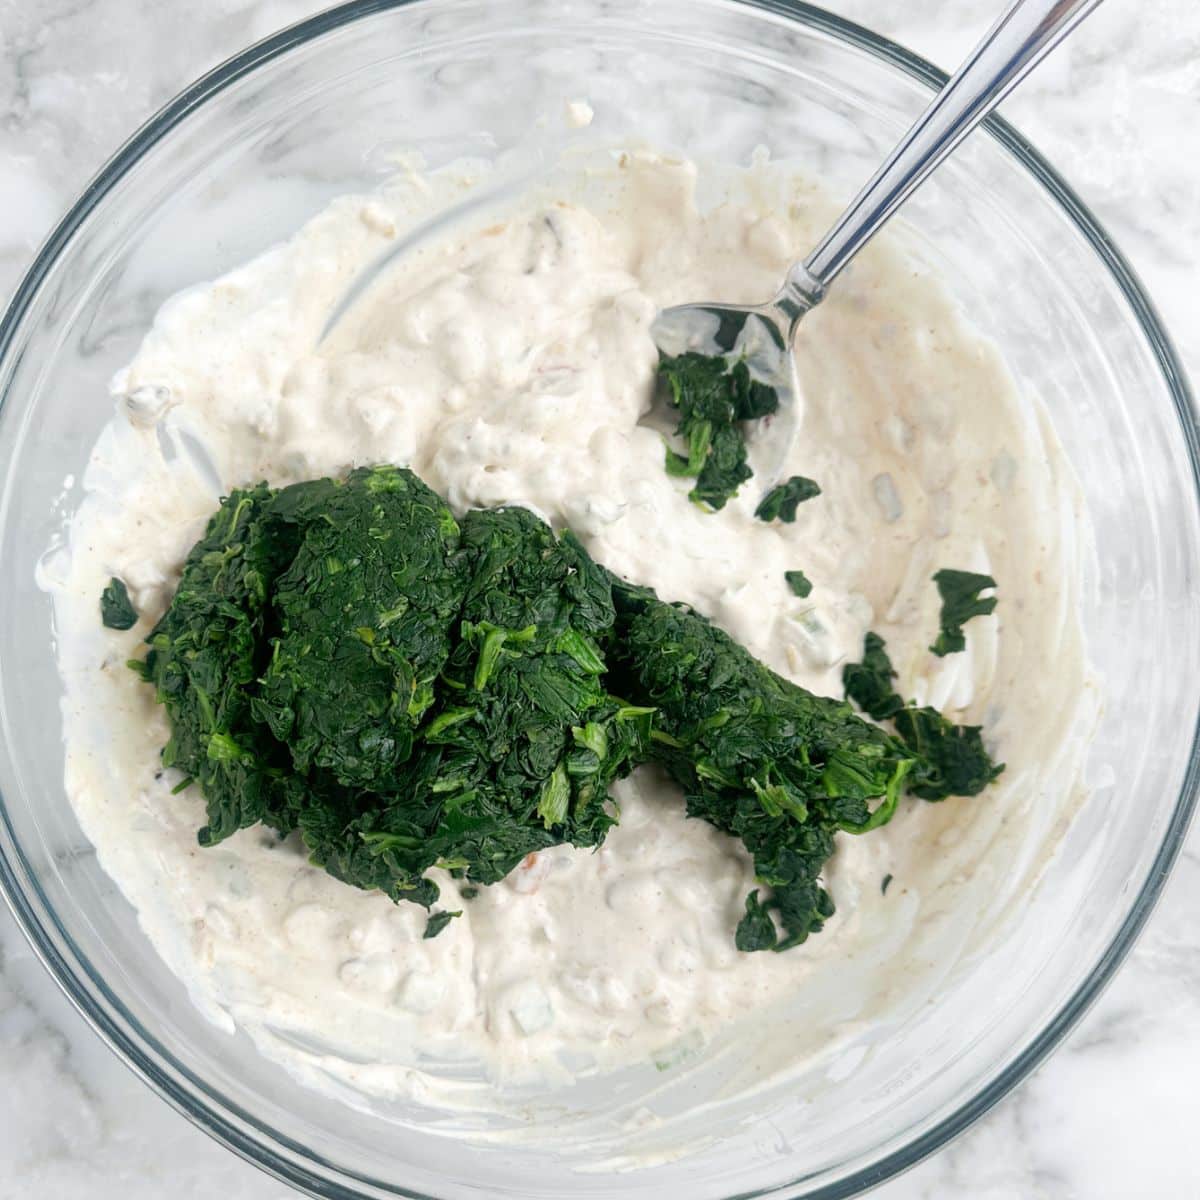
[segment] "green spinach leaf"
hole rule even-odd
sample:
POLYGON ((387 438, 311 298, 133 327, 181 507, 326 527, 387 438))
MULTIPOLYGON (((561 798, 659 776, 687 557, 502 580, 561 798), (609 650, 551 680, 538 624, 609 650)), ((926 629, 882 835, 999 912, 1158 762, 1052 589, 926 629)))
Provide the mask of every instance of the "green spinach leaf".
POLYGON ((129 597, 125 583, 117 577, 112 577, 109 583, 103 590, 100 601, 100 607, 102 623, 106 627, 117 630, 129 630, 138 621, 138 614, 129 597))
POLYGON ((449 924, 453 919, 462 916, 462 911, 447 911, 443 910, 433 914, 428 918, 423 936, 424 940, 437 937, 449 924))
POLYGON ((802 476, 793 476, 786 481, 771 489, 761 500, 755 512, 756 517, 764 521, 780 520, 786 523, 794 522, 800 504, 821 494, 821 489, 814 481, 802 476))
POLYGON ((876 721, 889 719, 904 707, 904 701, 893 689, 892 681, 896 674, 886 650, 884 639, 871 631, 865 636, 862 662, 848 663, 843 667, 843 684, 846 696, 876 721))
POLYGON ((933 577, 941 598, 940 632, 935 642, 930 648, 935 655, 944 656, 964 650, 966 644, 962 626, 974 616, 990 614, 996 608, 997 600, 995 596, 980 598, 981 591, 996 588, 996 581, 989 575, 950 569, 941 569, 933 577))

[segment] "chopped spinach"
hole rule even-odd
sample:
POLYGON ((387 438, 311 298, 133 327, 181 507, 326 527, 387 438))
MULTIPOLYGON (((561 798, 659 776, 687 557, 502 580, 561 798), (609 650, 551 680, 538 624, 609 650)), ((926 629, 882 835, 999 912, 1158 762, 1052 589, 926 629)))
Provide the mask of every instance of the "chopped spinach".
POLYGON ((270 586, 272 652, 256 690, 253 714, 290 753, 296 772, 327 771, 339 784, 376 790, 393 787, 412 754, 415 734, 434 699, 434 684, 450 656, 449 626, 457 611, 466 575, 466 558, 458 552, 460 528, 442 500, 408 472, 375 470, 345 484, 305 484, 278 492, 269 503, 269 528, 286 523, 296 537, 294 553, 270 586))
POLYGON ((102 624, 110 629, 127 630, 135 625, 138 619, 138 614, 129 597, 125 582, 113 576, 101 594, 100 605, 102 624))
POLYGON ((890 819, 912 761, 907 749, 882 729, 855 716, 847 704, 808 692, 776 675, 703 617, 685 607, 663 603, 647 589, 635 588, 613 577, 618 616, 611 658, 617 689, 655 707, 650 752, 684 790, 688 812, 741 839, 753 858, 757 879, 772 890, 768 900, 751 897, 736 936, 740 948, 787 950, 819 930, 834 908, 819 878, 838 831, 865 832, 890 819), (768 915, 777 916, 782 932, 778 937, 768 915))
POLYGON ((659 378, 665 385, 668 398, 680 414, 675 433, 687 447, 685 452, 666 450, 666 467, 668 474, 696 479, 689 498, 713 511, 721 509, 751 475, 741 422, 762 418, 778 410, 777 390, 753 379, 744 361, 730 367, 724 359, 691 352, 675 356, 662 356, 658 366, 659 378))
POLYGON ((938 801, 952 795, 975 796, 1002 773, 1005 765, 994 763, 983 744, 981 727, 955 725, 934 708, 907 704, 892 688, 891 681, 895 674, 882 637, 872 632, 865 636, 863 661, 859 664, 847 664, 843 669, 843 683, 847 697, 875 719, 891 719, 898 736, 913 757, 913 768, 905 786, 909 792, 925 800, 938 801))
POLYGON ((843 669, 843 684, 846 696, 876 721, 889 719, 904 707, 904 700, 893 690, 892 681, 896 674, 885 648, 885 641, 872 631, 865 635, 863 657, 861 663, 847 663, 843 669))
POLYGON ((1003 773, 1004 765, 994 763, 983 746, 981 726, 956 726, 933 707, 910 707, 899 710, 893 719, 897 734, 914 755, 916 762, 907 788, 912 794, 929 801, 938 801, 950 796, 974 796, 1003 773))
POLYGON ((786 481, 770 490, 761 500, 755 512, 755 516, 764 521, 780 520, 786 523, 794 522, 799 504, 820 495, 821 489, 815 481, 802 476, 792 476, 786 481))
POLYGON ((881 894, 886 895, 889 887, 893 880, 893 875, 889 873, 883 877, 881 884, 881 894))
MULTIPOLYGON (((432 908, 440 894, 430 869, 450 871, 467 899, 504 877, 529 855, 561 843, 596 847, 617 820, 609 787, 641 763, 658 761, 685 791, 688 813, 743 841, 759 877, 735 937, 741 950, 787 949, 819 930, 834 908, 819 879, 838 832, 864 833, 890 820, 904 789, 933 800, 957 789, 971 795, 996 775, 974 728, 956 729, 930 709, 890 708, 899 737, 856 716, 847 704, 812 694, 777 676, 701 615, 626 583, 597 565, 570 532, 560 536, 524 508, 473 510, 460 520, 410 471, 383 465, 274 490, 263 484, 234 492, 222 504, 186 561, 176 597, 147 639, 150 651, 136 668, 165 705, 172 732, 162 759, 201 789, 208 812, 198 840, 209 846, 256 822, 302 838, 313 861, 346 883, 432 908)), ((880 640, 872 669, 878 695, 890 693, 891 666, 880 640)), ((434 938, 457 913, 432 913, 425 934, 434 938)))
POLYGON ((943 656, 964 650, 966 644, 962 626, 974 616, 990 614, 996 608, 997 600, 995 596, 980 599, 980 592, 997 587, 995 580, 990 575, 950 569, 941 569, 933 577, 941 598, 940 630, 938 638, 930 648, 935 655, 943 656))
POLYGON ((462 911, 447 911, 443 910, 433 914, 428 918, 423 936, 424 939, 431 939, 437 937, 449 924, 453 919, 462 916, 462 911))
POLYGON ((459 870, 473 883, 496 883, 528 854, 562 842, 596 846, 614 821, 605 804, 610 784, 640 761, 649 718, 606 692, 601 642, 614 621, 608 580, 569 534, 560 540, 542 521, 521 508, 470 512, 460 526, 440 499, 409 471, 379 466, 352 472, 344 482, 319 480, 274 491, 262 485, 228 497, 189 556, 175 600, 149 637, 150 651, 140 669, 167 708, 173 732, 162 759, 199 785, 209 808, 201 843, 209 846, 260 820, 284 833, 299 829, 314 861, 344 881, 430 906, 439 892, 424 872, 436 865, 459 870))
POLYGON ((745 903, 745 914, 737 926, 735 934, 735 944, 737 949, 744 952, 776 949, 779 940, 770 906, 759 902, 760 889, 755 889, 747 895, 745 903))
POLYGON ((273 495, 265 484, 230 495, 210 521, 203 537, 190 551, 172 604, 146 639, 151 649, 137 669, 156 688, 158 700, 166 706, 172 734, 162 753, 163 765, 182 771, 185 781, 198 783, 208 805, 208 823, 198 834, 202 845, 214 844, 241 828, 262 822, 285 833, 296 825, 288 810, 304 793, 303 781, 292 776, 290 753, 252 716, 251 703, 256 681, 269 662, 268 588, 285 563, 294 538, 287 525, 267 527, 264 514, 273 495))
POLYGON ((800 598, 806 598, 811 594, 813 586, 803 571, 797 570, 785 571, 785 579, 793 594, 800 598))

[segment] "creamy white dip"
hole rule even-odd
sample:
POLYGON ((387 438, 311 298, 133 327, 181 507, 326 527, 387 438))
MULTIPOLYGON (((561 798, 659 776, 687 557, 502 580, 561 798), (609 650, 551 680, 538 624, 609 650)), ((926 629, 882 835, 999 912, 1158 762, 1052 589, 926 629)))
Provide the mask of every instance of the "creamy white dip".
MULTIPOLYGON (((804 402, 785 468, 818 479, 824 491, 789 525, 754 520, 762 474, 719 515, 702 512, 664 471, 661 434, 645 425, 657 357, 647 329, 658 307, 689 299, 757 300, 771 294, 787 263, 819 233, 830 207, 807 183, 765 166, 703 180, 721 203, 696 204, 697 168, 647 152, 616 153, 510 207, 413 241, 325 334, 361 272, 472 184, 460 176, 403 176, 373 196, 340 198, 289 241, 239 270, 170 300, 113 389, 117 410, 86 467, 87 494, 51 578, 65 695, 68 795, 103 864, 138 911, 145 932, 203 1009, 310 1079, 337 1079, 367 1093, 455 1105, 461 1085, 442 1084, 445 1060, 480 1064, 490 1084, 556 1079, 651 1058, 666 1067, 770 1008, 814 997, 805 1035, 774 1036, 769 1054, 746 1033, 745 1058, 779 1068, 858 1025, 918 1003, 1026 897, 1077 801, 1079 742, 1092 706, 1077 624, 1078 498, 1044 417, 1014 386, 995 347, 962 320, 944 287, 907 256, 901 234, 885 235, 862 255, 803 326, 797 349, 804 402), (650 768, 617 786, 622 822, 597 852, 557 847, 468 902, 438 873, 446 908, 465 910, 440 938, 424 941, 425 911, 342 885, 308 864, 299 842, 252 828, 209 850, 196 845, 204 800, 158 764, 168 726, 150 691, 124 665, 169 601, 182 560, 224 491, 262 479, 280 485, 380 460, 409 465, 456 508, 519 503, 578 533, 599 562, 707 614, 773 668, 810 689, 839 696, 841 664, 858 656, 868 628, 887 637, 904 693, 985 728, 988 745, 1008 769, 984 796, 932 805, 910 799, 887 828, 862 838, 843 836, 826 878, 839 912, 823 933, 784 955, 737 953, 732 935, 753 876, 741 845, 686 817, 677 790, 650 768), (930 578, 941 566, 989 571, 999 580, 997 613, 968 624, 966 653, 934 658, 939 599, 930 578), (126 580, 143 619, 127 634, 100 627, 97 597, 112 574, 126 580), (783 572, 800 568, 815 585, 807 600, 792 595, 783 572)), ((753 434, 753 462, 776 463, 780 432, 765 421, 753 434)))

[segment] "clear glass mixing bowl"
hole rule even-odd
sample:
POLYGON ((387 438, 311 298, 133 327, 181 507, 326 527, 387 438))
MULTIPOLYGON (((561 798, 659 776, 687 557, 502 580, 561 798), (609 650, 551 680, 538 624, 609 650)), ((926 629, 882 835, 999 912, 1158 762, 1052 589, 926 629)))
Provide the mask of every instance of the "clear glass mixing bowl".
POLYGON ((366 0, 334 10, 254 47, 191 87, 136 135, 101 173, 43 248, 0 326, 0 556, 0 721, 2 725, 0 869, 10 904, 47 966, 97 1029, 154 1088, 228 1146, 314 1195, 332 1197, 622 1196, 627 1198, 846 1197, 913 1163, 976 1119, 1047 1053, 1104 985, 1144 921, 1179 845, 1196 793, 1200 624, 1196 430, 1183 375, 1148 300, 1102 230, 1037 154, 1003 123, 994 121, 905 210, 913 246, 946 275, 968 317, 995 337, 1023 391, 1043 401, 1082 484, 1097 540, 1083 592, 1086 635, 1109 702, 1088 760, 1092 794, 1005 948, 949 979, 938 1003, 902 1021, 856 1069, 823 1069, 772 1115, 711 1105, 690 1119, 713 1140, 690 1155, 620 1175, 583 1172, 588 1156, 467 1145, 382 1104, 351 1106, 298 1086, 245 1042, 202 1018, 142 935, 133 912, 98 865, 65 799, 50 603, 35 584, 35 567, 79 499, 78 474, 111 408, 106 381, 132 355, 157 306, 174 291, 228 269, 283 238, 336 194, 370 187, 393 169, 397 148, 419 149, 433 168, 467 154, 510 159, 529 175, 552 158, 561 121, 536 122, 581 95, 596 107, 595 137, 637 136, 712 160, 744 163, 759 144, 823 177, 832 193, 848 196, 944 78, 929 65, 873 35, 800 3, 721 0, 425 0, 407 4, 366 0))

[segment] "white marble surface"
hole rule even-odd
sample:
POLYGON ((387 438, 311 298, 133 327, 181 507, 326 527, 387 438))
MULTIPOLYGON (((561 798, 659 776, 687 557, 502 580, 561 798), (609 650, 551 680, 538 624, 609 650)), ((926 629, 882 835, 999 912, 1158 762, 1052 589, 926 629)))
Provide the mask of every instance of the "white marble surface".
MULTIPOLYGON (((1127 1200, 1132 1197, 1187 1200, 1200 1196, 1196 1133, 1200 1115, 1200 833, 1196 829, 1149 927, 1113 985, 1053 1058, 981 1123, 940 1154, 872 1194, 881 1200, 1127 1200)), ((41 239, 94 170, 134 127, 194 76, 255 38, 324 7, 311 0, 0 0, 0 297, 13 289, 41 239)), ((1105 223, 1154 295, 1194 377, 1200 377, 1200 333, 1194 298, 1200 270, 1200 16, 1195 0, 1111 0, 1003 110, 1051 157, 1105 223)), ((190 1126, 126 1071, 69 1007, 28 950, 6 911, 0 911, 0 1200, 211 1200, 282 1200, 296 1194, 240 1161, 190 1126)), ((999 0, 826 0, 827 6, 887 33, 947 67, 953 66, 999 7, 999 0)))

